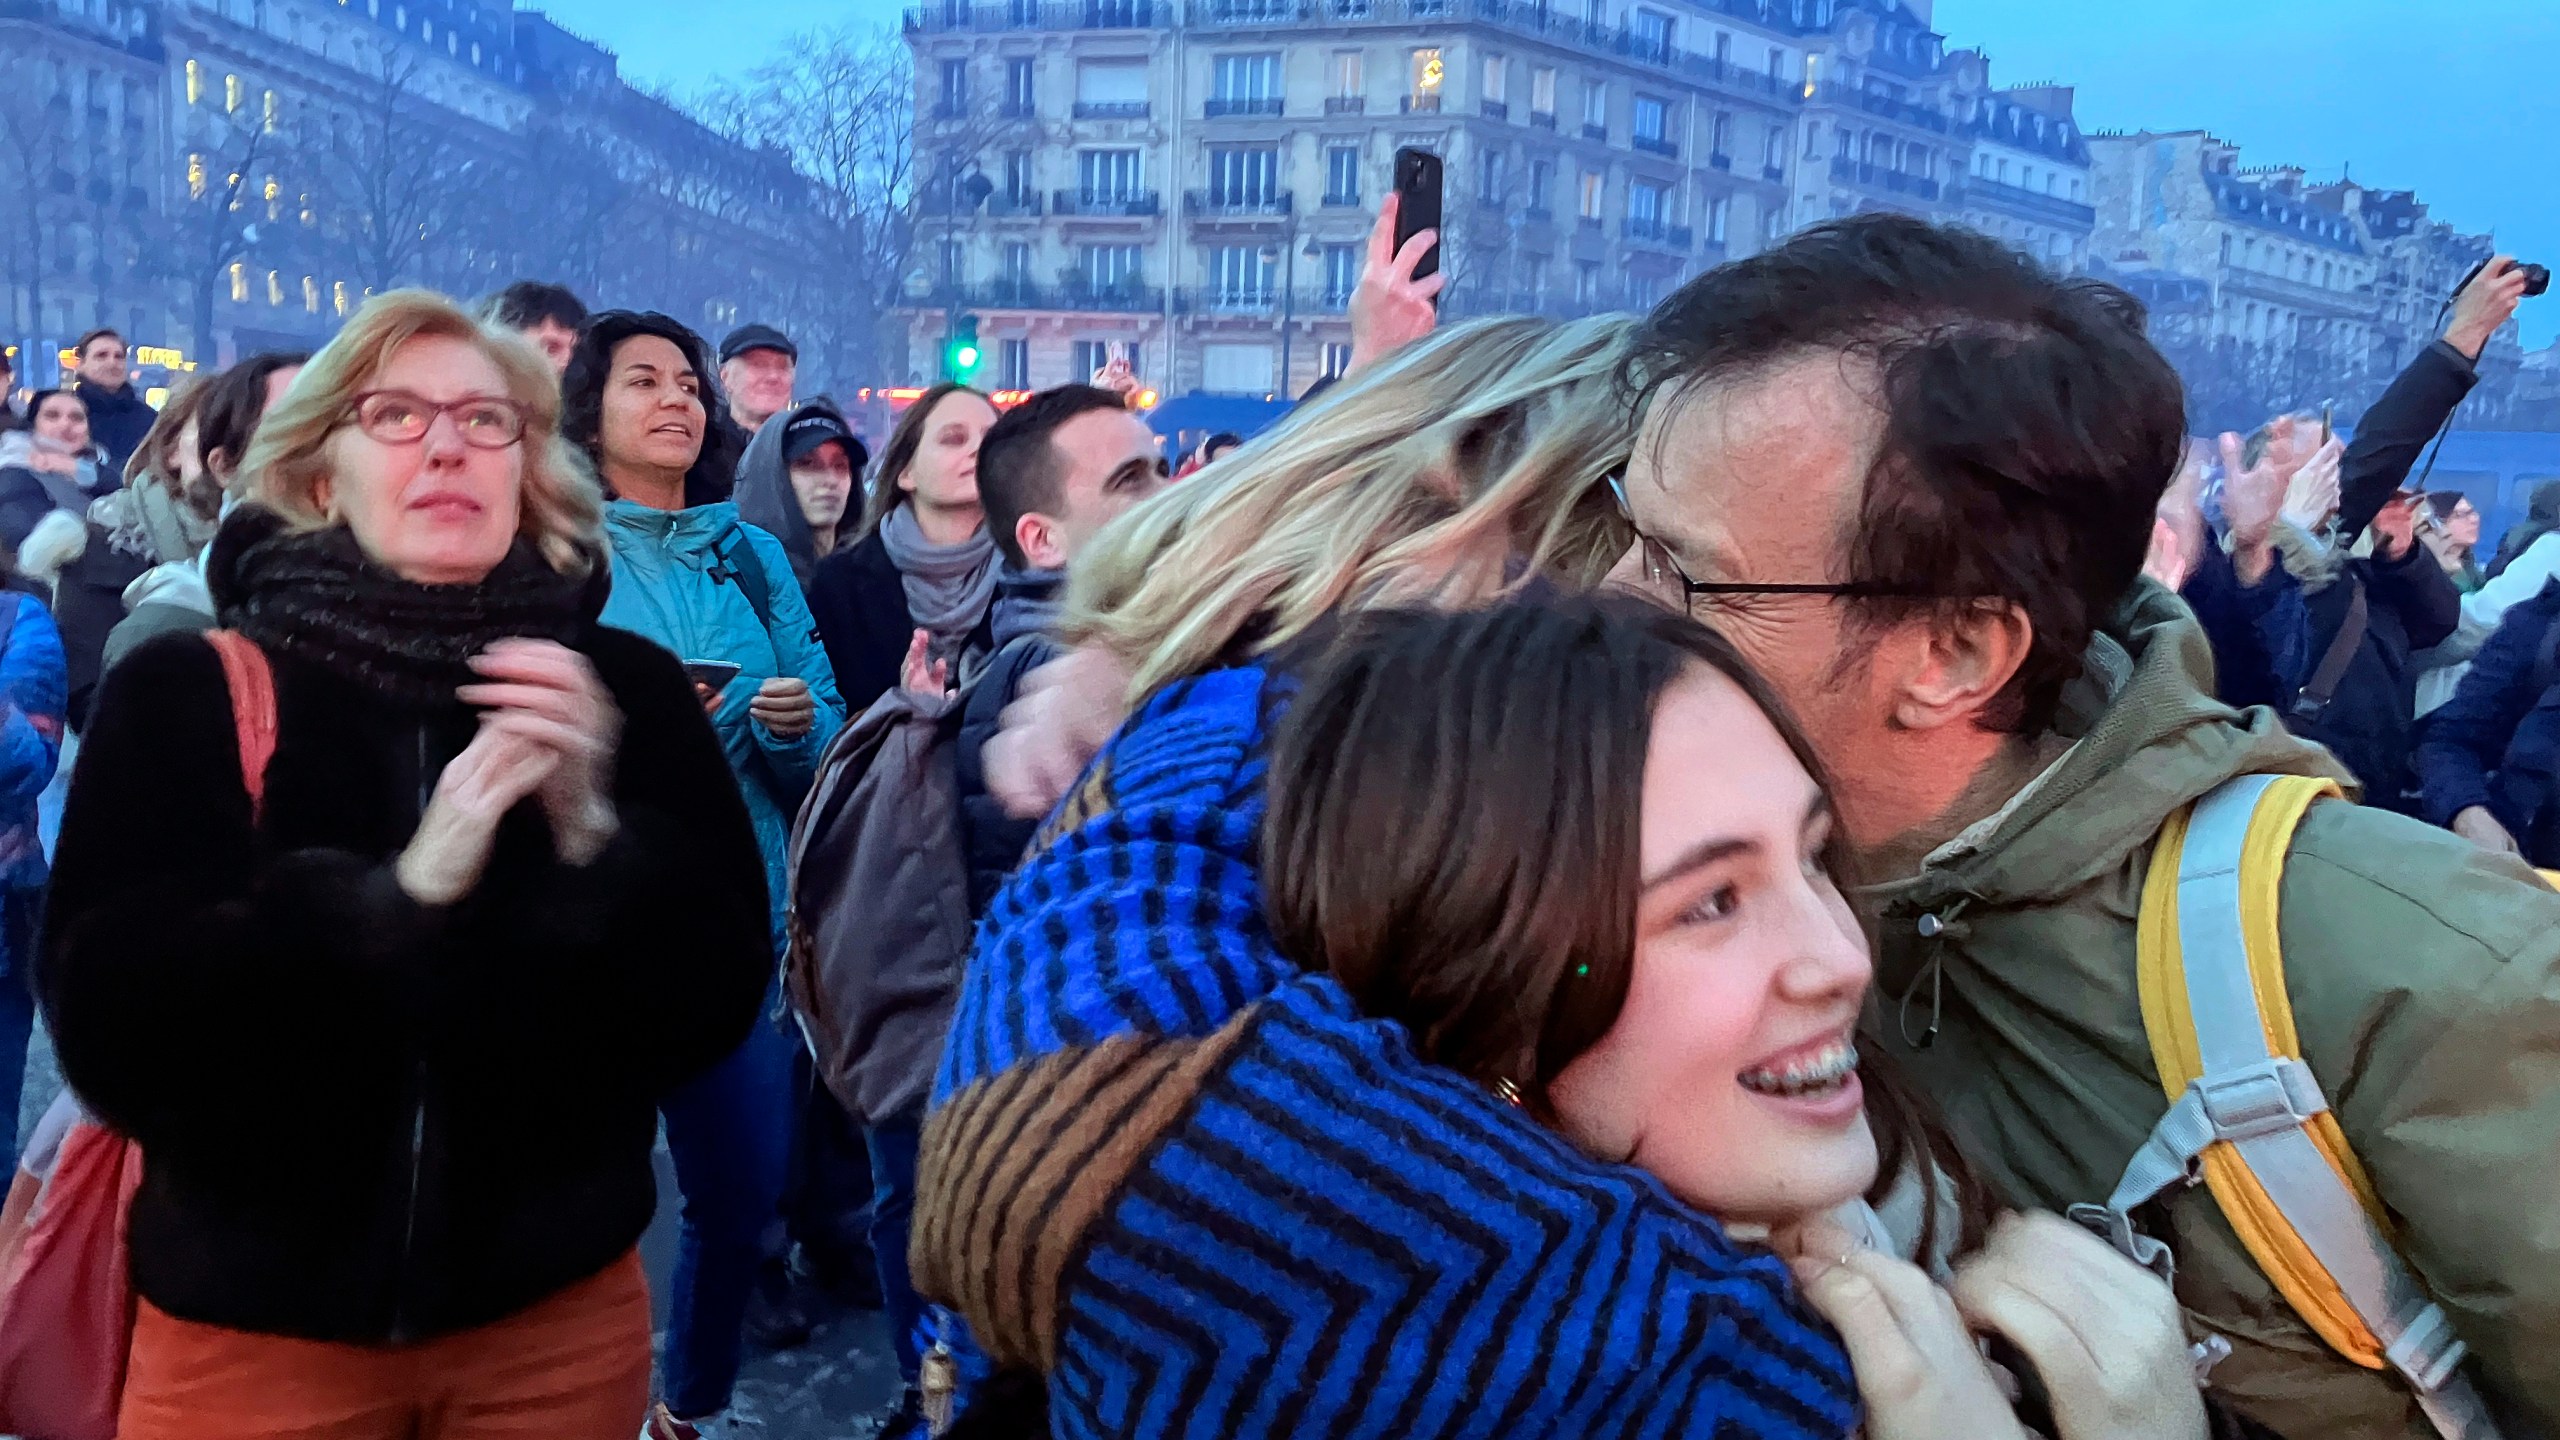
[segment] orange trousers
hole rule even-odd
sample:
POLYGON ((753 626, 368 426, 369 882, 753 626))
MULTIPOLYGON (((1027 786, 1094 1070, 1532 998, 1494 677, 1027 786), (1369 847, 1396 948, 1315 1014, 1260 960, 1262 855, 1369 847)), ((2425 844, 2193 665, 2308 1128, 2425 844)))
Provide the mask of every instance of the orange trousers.
POLYGON ((119 1424, 119 1440, 629 1440, 644 1424, 651 1373, 651 1310, 636 1250, 602 1271, 502 1321, 413 1346, 373 1347, 260 1335, 174 1318, 143 1301, 139 1306, 119 1424))

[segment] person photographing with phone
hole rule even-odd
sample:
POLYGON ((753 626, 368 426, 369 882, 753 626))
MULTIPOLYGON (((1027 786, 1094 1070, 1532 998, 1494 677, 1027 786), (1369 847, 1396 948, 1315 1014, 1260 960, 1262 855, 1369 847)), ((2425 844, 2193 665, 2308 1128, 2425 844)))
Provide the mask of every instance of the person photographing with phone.
MULTIPOLYGON (((844 719, 835 679, 781 542, 740 519, 734 502, 701 498, 722 493, 736 460, 710 423, 719 406, 708 345, 692 331, 663 314, 614 311, 596 315, 582 333, 563 380, 564 434, 588 453, 611 498, 603 515, 612 558, 612 590, 603 622, 644 635, 686 662, 752 820, 768 890, 768 976, 783 947, 788 829, 824 750, 844 719)), ((745 1318, 775 1232, 797 1113, 791 1058, 795 1040, 778 1025, 771 995, 762 1020, 727 1059, 667 1101, 662 1112, 685 1204, 663 1372, 664 1402, 651 1414, 649 1434, 671 1440, 725 1434, 745 1318)))

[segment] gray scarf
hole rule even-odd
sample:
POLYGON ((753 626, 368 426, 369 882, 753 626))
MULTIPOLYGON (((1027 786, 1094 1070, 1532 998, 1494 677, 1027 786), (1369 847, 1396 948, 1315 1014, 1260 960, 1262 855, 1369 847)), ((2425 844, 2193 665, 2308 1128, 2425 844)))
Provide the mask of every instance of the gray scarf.
POLYGON ((934 654, 945 659, 955 656, 985 616, 996 587, 996 549, 983 525, 958 545, 934 545, 925 539, 909 504, 900 504, 886 515, 879 530, 889 558, 899 572, 911 620, 930 635, 934 654))
POLYGON ((89 518, 107 531, 112 549, 155 565, 188 559, 209 544, 218 526, 218 518, 202 516, 173 496, 156 475, 146 473, 132 484, 97 501, 89 510, 89 518))
POLYGON ((1052 631, 1063 612, 1064 570, 1016 568, 1009 561, 999 568, 991 622, 993 643, 999 650, 1019 635, 1052 631))

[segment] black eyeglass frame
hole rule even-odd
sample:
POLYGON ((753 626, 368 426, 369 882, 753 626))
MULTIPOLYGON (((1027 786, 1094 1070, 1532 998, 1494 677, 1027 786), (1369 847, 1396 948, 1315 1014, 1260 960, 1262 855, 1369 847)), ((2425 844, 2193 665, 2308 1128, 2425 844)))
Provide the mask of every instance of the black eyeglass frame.
POLYGON ((1650 555, 1658 558, 1671 574, 1666 578, 1676 579, 1684 591, 1684 610, 1697 595, 1745 596, 1782 595, 1807 595, 1840 598, 1933 598, 1936 593, 1921 587, 1891 585, 1875 582, 1795 583, 1703 582, 1692 579, 1664 543, 1636 525, 1624 486, 1623 472, 1613 472, 1606 480, 1620 511, 1650 555))

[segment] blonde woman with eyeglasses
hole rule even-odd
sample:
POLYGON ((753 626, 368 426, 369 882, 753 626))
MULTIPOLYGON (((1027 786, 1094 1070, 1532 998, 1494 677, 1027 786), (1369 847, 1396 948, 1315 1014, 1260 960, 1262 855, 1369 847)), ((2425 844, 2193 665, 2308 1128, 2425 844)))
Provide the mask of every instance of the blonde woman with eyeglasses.
POLYGON ((762 869, 746 814, 709 724, 676 660, 649 642, 596 624, 606 585, 596 481, 559 435, 559 392, 539 355, 435 296, 413 290, 373 300, 318 357, 262 425, 243 466, 248 499, 216 535, 208 576, 223 632, 155 638, 126 658, 100 693, 61 837, 37 984, 69 1085, 106 1124, 139 1144, 146 1178, 129 1216, 132 1276, 140 1298, 118 1432, 126 1438, 548 1436, 622 1440, 640 1428, 651 1368, 651 1311, 635 1247, 655 1208, 651 1158, 660 1095, 737 1046, 754 1021, 770 965, 762 869))

